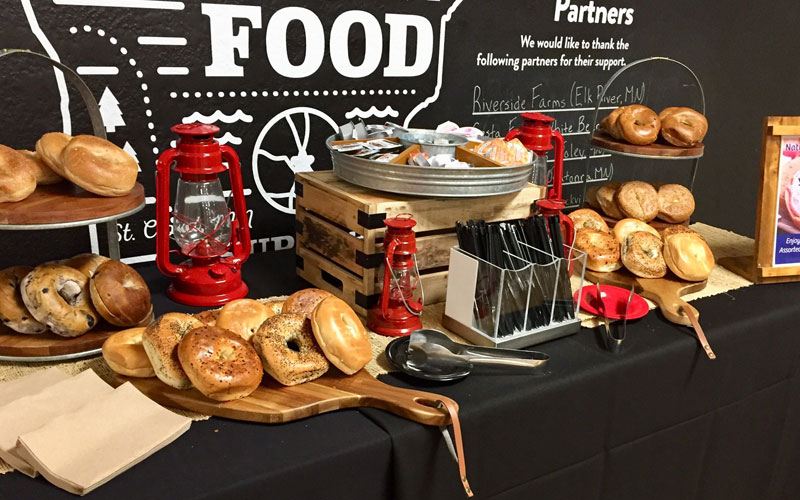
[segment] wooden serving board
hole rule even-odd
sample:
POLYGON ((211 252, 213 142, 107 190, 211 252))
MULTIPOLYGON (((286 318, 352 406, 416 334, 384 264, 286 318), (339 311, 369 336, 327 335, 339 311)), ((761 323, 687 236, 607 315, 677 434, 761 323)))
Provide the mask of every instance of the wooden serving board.
POLYGON ((49 332, 33 335, 22 334, 15 332, 4 326, 0 326, 0 356, 11 356, 24 358, 31 357, 56 356, 80 353, 100 348, 105 340, 121 329, 102 323, 82 336, 71 338, 62 337, 49 332))
MULTIPOLYGON (((688 220, 678 223, 669 223, 655 219, 647 223, 649 225, 658 231, 660 231, 667 227, 677 225, 681 225, 688 226, 691 222, 688 220)), ((598 213, 602 217, 612 231, 614 227, 621 219, 617 219, 609 216, 603 213, 602 214, 602 210, 593 208, 593 207, 587 205, 585 208, 590 208, 598 213)))
POLYGON ((63 182, 53 185, 40 186, 27 198, 21 201, 0 203, 0 224, 9 225, 18 225, 68 223, 114 216, 134 209, 144 204, 145 200, 143 187, 139 182, 129 194, 121 197, 101 197, 88 192, 68 182, 63 182))
POLYGON ((689 308, 699 319, 699 311, 679 297, 704 289, 708 281, 696 282, 683 281, 672 275, 668 275, 663 278, 653 279, 640 278, 623 269, 607 273, 598 272, 585 269, 585 279, 593 283, 597 283, 618 286, 629 290, 634 284, 636 293, 655 302, 667 320, 677 324, 692 326, 687 316, 680 309, 689 308))
POLYGON ((436 394, 394 387, 379 381, 362 369, 354 375, 348 376, 332 367, 325 375, 313 381, 294 386, 283 386, 265 374, 260 387, 248 397, 228 402, 218 402, 205 397, 196 389, 179 390, 168 386, 156 378, 135 378, 116 376, 119 383, 129 382, 154 401, 162 405, 225 418, 264 423, 282 423, 344 408, 371 407, 382 409, 422 424, 439 426, 450 424, 450 419, 446 409, 436 409, 436 401, 451 399, 436 394))
POLYGON ((658 141, 649 145, 636 145, 621 141, 615 139, 603 132, 598 131, 592 138, 591 143, 594 146, 617 152, 644 156, 661 157, 698 157, 703 155, 704 147, 702 143, 696 146, 688 148, 677 147, 663 142, 658 141))

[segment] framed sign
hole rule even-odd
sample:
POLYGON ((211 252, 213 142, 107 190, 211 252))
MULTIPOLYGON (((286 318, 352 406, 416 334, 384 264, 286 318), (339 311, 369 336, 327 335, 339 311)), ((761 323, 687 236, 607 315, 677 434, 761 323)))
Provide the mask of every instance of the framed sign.
POLYGON ((762 138, 761 177, 755 235, 755 255, 720 259, 720 264, 756 283, 795 281, 800 280, 800 117, 771 116, 765 118, 762 138))

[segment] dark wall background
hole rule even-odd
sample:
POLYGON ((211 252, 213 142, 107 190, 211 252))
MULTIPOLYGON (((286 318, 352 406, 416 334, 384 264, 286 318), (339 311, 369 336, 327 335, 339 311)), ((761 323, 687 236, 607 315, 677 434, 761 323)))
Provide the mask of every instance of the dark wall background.
MULTIPOLYGON (((0 46, 52 51, 68 66, 115 66, 118 74, 83 76, 99 101, 108 87, 117 101, 124 123, 107 132, 111 141, 135 150, 148 197, 154 197, 153 173, 156 158, 174 139, 168 128, 197 112, 209 117, 219 110, 225 119, 215 123, 235 137, 231 144, 241 156, 255 251, 271 251, 293 245, 292 170, 331 168, 322 141, 356 108, 393 112, 388 116, 370 116, 366 122, 407 121, 416 126, 431 127, 448 119, 463 125, 476 125, 495 135, 503 135, 518 122, 517 112, 477 114, 473 103, 477 86, 484 98, 522 104, 524 110, 547 110, 568 135, 567 196, 576 203, 588 154, 599 156, 591 160, 590 181, 633 178, 689 183, 690 162, 654 162, 602 156, 585 146, 598 89, 617 68, 561 66, 525 68, 478 66, 478 53, 500 57, 584 57, 633 60, 656 55, 678 59, 693 69, 704 86, 710 130, 694 187, 698 206, 695 219, 752 236, 756 211, 762 119, 767 115, 800 114, 796 86, 800 70, 791 60, 800 5, 791 0, 779 0, 755 11, 749 2, 700 2, 677 0, 668 4, 631 0, 595 4, 635 9, 631 25, 554 22, 555 0, 489 2, 474 0, 373 2, 368 4, 351 0, 332 2, 273 1, 249 2, 260 8, 260 27, 239 18, 235 30, 249 25, 249 58, 236 57, 244 76, 208 77, 203 68, 211 63, 211 47, 221 39, 210 32, 209 17, 202 14, 202 1, 153 2, 148 7, 183 6, 178 10, 126 7, 128 1, 102 2, 116 7, 66 5, 60 0, 5 1, 0 46), (265 34, 271 18, 283 7, 302 7, 311 11, 323 28, 324 40, 312 39, 310 44, 324 43, 324 59, 316 71, 299 79, 278 75, 266 54, 265 34), (423 74, 410 77, 383 76, 391 48, 385 14, 419 15, 430 23, 433 38, 431 63, 423 74), (382 40, 367 39, 357 24, 346 39, 331 39, 331 29, 337 17, 350 10, 364 10, 381 28, 382 40), (365 47, 381 46, 378 69, 359 79, 340 75, 331 63, 331 54, 347 50, 354 66, 362 63, 365 47), (534 39, 625 40, 628 49, 522 48, 521 34, 534 39), (444 25, 444 59, 440 93, 427 108, 416 109, 421 102, 436 95, 440 40, 444 25), (142 36, 186 38, 185 45, 156 46, 139 43, 142 36), (187 67, 188 75, 161 75, 158 67, 187 67), (530 102, 533 91, 544 101, 530 102), (297 130, 298 145, 286 116, 297 130), (450 8, 452 15, 446 23, 441 22, 450 8), (307 148, 301 151, 308 128, 307 148)), ((31 149, 41 133, 63 129, 59 92, 52 70, 26 60, 1 60, 0 143, 31 149)), ((698 92, 688 72, 661 62, 631 71, 610 90, 623 103, 642 102, 656 108, 674 105, 699 106, 698 92)), ((39 262, 91 249, 86 227, 56 232, 0 232, 0 265, 39 262)), ((119 225, 123 257, 130 262, 147 261, 154 252, 152 225, 154 205, 149 203, 144 211, 119 225)), ((295 21, 286 28, 287 50, 292 65, 302 63, 306 47, 302 26, 295 21)), ((70 113, 73 134, 91 130, 77 94, 71 92, 70 113)), ((406 45, 406 63, 412 64, 419 40, 412 30, 406 45)), ((245 5, 243 0, 216 0, 215 4, 245 5)))

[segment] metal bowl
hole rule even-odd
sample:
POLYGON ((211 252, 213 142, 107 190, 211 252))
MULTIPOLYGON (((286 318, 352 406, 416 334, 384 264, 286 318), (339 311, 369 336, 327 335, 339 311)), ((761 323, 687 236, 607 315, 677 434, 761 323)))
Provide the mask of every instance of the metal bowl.
POLYGON ((433 131, 421 129, 409 129, 404 132, 400 132, 397 136, 400 141, 405 147, 409 147, 413 145, 420 145, 421 150, 431 156, 439 154, 454 154, 457 146, 462 146, 466 145, 468 141, 465 137, 453 134, 439 133, 433 131))

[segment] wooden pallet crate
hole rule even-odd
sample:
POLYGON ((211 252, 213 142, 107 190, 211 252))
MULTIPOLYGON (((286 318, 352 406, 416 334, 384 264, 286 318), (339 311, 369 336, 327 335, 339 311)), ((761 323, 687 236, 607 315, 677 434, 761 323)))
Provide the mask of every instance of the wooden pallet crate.
POLYGON ((382 192, 360 187, 339 179, 331 170, 296 174, 296 229, 297 273, 309 282, 342 298, 360 314, 365 315, 378 299, 382 285, 384 219, 403 213, 412 213, 417 223, 414 229, 417 235, 417 257, 426 303, 433 304, 445 300, 450 247, 457 244, 454 227, 456 221, 476 220, 497 221, 512 220, 528 216, 533 202, 544 196, 544 188, 530 184, 519 193, 475 198, 444 198, 416 197, 382 192))

